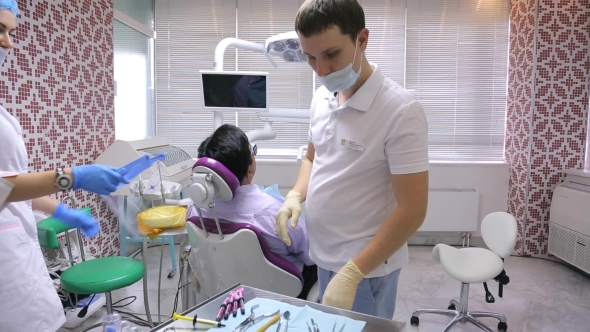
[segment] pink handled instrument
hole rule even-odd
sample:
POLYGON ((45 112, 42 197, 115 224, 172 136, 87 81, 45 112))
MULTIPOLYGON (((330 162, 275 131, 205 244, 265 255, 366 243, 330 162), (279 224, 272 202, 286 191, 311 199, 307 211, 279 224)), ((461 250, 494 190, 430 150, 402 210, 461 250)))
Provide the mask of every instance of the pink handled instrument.
POLYGON ((243 287, 242 289, 241 287, 236 290, 236 295, 238 298, 238 302, 241 312, 242 315, 246 314, 245 313, 245 308, 243 294, 243 287))
POLYGON ((232 311, 233 302, 232 301, 232 296, 230 293, 230 295, 225 301, 226 308, 224 316, 224 320, 227 320, 232 311))

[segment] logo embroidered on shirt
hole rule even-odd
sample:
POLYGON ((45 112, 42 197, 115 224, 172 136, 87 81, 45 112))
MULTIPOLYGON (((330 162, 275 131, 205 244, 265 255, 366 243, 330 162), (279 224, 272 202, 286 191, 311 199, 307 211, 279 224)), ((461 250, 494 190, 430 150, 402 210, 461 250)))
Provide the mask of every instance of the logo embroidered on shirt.
POLYGON ((359 143, 352 142, 352 141, 344 139, 341 139, 341 145, 348 148, 359 151, 363 151, 364 149, 364 143, 359 144, 359 143))

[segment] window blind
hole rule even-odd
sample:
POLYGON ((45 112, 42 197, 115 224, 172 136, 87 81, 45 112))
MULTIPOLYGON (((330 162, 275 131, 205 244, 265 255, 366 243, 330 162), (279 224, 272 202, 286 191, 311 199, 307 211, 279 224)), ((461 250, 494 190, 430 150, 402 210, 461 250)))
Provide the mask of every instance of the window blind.
MULTIPOLYGON (((509 30, 509 0, 360 0, 365 12, 369 36, 369 44, 366 54, 369 61, 376 63, 385 75, 415 93, 424 107, 429 121, 429 146, 431 160, 450 161, 488 161, 503 160, 509 30)), ((157 134, 168 138, 172 144, 179 146, 195 156, 199 142, 211 133, 213 126, 213 112, 202 110, 198 70, 212 69, 214 49, 218 42, 227 37, 234 37, 260 43, 275 34, 293 30, 295 15, 303 0, 225 0, 221 1, 187 0, 156 0, 156 70, 157 134)), ((278 68, 273 68, 263 55, 228 48, 225 57, 225 70, 252 70, 269 72, 269 106, 273 108, 309 108, 314 89, 321 85, 307 64, 288 64, 276 58, 278 68)), ((276 139, 259 143, 260 151, 268 151, 272 148, 282 154, 287 150, 294 153, 298 146, 307 143, 308 125, 274 123, 273 128, 277 133, 276 139)), ((224 113, 224 123, 235 123, 244 130, 261 129, 264 125, 256 115, 244 113, 224 113)))
MULTIPOLYGON (((155 45, 156 99, 157 108, 156 125, 157 135, 167 138, 171 144, 183 149, 192 156, 196 157, 199 144, 205 138, 210 135, 213 129, 213 112, 203 111, 202 106, 199 70, 213 68, 215 46, 223 39, 236 36, 236 0, 201 1, 189 0, 155 0, 155 18, 156 40, 155 45)), ((228 49, 225 54, 225 70, 235 70, 235 49, 228 49)), ((224 123, 235 123, 235 114, 225 113, 224 123)))
MULTIPOLYGON (((275 69, 262 54, 238 50, 237 65, 238 70, 253 71, 265 71, 270 73, 268 80, 269 97, 268 104, 269 108, 308 109, 313 95, 313 72, 307 63, 287 63, 279 58, 273 58, 277 65, 275 69)), ((299 0, 284 1, 270 0, 237 0, 237 38, 263 44, 270 36, 294 30, 295 16, 303 1, 299 0)), ((262 155, 267 148, 290 149, 294 155, 300 145, 307 145, 309 125, 293 123, 273 123, 272 128, 278 134, 274 140, 257 142, 262 155)), ((257 115, 249 113, 238 113, 238 126, 245 131, 263 128, 264 123, 260 121, 257 115)))
MULTIPOLYGON (((381 72, 386 76, 402 86, 404 86, 405 37, 406 21, 405 17, 406 13, 406 0, 358 0, 363 8, 365 15, 366 28, 369 29, 369 40, 365 55, 369 62, 377 64, 381 72)), ((316 84, 316 89, 323 85, 322 84, 314 73, 316 84)))
MULTIPOLYGON (((113 29, 114 59, 115 98, 114 102, 116 130, 116 139, 129 140, 143 139, 154 135, 153 71, 152 57, 153 53, 153 39, 128 26, 127 22, 123 23, 115 19, 113 29)), ((114 7, 148 28, 152 27, 154 9, 152 1, 136 0, 114 0, 114 7)))
POLYGON ((429 150, 431 160, 474 161, 503 161, 505 116, 507 87, 507 68, 509 33, 510 0, 413 0, 407 2, 406 73, 406 88, 414 90, 425 110, 429 124, 429 150))
POLYGON ((113 29, 114 33, 113 41, 114 45, 114 61, 115 97, 114 101, 116 130, 116 139, 129 140, 138 140, 153 136, 153 115, 152 64, 151 58, 152 42, 151 38, 120 22, 115 20, 113 29))

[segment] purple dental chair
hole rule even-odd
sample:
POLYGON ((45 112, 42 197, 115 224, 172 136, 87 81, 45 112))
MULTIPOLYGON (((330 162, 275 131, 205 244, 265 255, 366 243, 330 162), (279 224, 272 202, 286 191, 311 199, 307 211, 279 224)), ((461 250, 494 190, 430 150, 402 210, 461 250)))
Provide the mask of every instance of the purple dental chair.
POLYGON ((240 184, 235 175, 219 162, 209 158, 200 158, 193 167, 192 185, 188 187, 188 192, 199 215, 189 219, 186 226, 191 248, 190 266, 198 285, 196 288, 199 295, 208 298, 238 283, 283 295, 295 297, 301 292, 303 285, 303 278, 299 269, 285 259, 269 250, 260 230, 251 224, 226 222, 202 218, 201 208, 209 209, 217 220, 214 201, 228 201, 233 198, 240 184))

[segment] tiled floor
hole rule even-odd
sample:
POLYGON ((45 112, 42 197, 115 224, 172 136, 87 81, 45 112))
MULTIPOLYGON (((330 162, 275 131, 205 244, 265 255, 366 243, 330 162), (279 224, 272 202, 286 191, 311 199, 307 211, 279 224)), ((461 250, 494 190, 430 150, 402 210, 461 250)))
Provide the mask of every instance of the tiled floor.
MULTIPOLYGON (((496 299, 496 303, 490 304, 485 303, 483 284, 470 286, 470 310, 490 311, 506 314, 509 331, 535 332, 578 331, 590 331, 590 279, 574 270, 555 262, 531 258, 511 257, 506 260, 506 271, 510 278, 510 283, 504 288, 504 298, 497 297, 497 282, 488 283, 490 290, 496 299)), ((440 332, 451 319, 443 316, 421 315, 419 327, 410 326, 409 322, 412 311, 418 308, 446 308, 450 299, 459 299, 460 283, 452 279, 430 257, 431 247, 411 246, 410 251, 410 264, 402 270, 399 286, 394 319, 407 322, 406 332, 440 332)), ((163 269, 161 298, 162 320, 166 320, 170 316, 174 301, 178 279, 178 275, 172 279, 166 278, 171 266, 166 247, 163 269)), ((149 299, 152 315, 156 320, 157 310, 157 287, 159 260, 159 248, 155 247, 149 250, 148 263, 149 299)), ((137 296, 137 300, 121 310, 134 313, 145 319, 141 282, 113 294, 114 301, 130 296, 137 296)), ((71 330, 77 332, 100 321, 104 313, 99 312, 88 319, 82 327, 71 330)), ((451 331, 481 331, 468 324, 455 326, 451 331)), ((497 326, 497 319, 480 319, 495 331, 497 326)), ((101 331, 100 327, 90 331, 101 331)))

